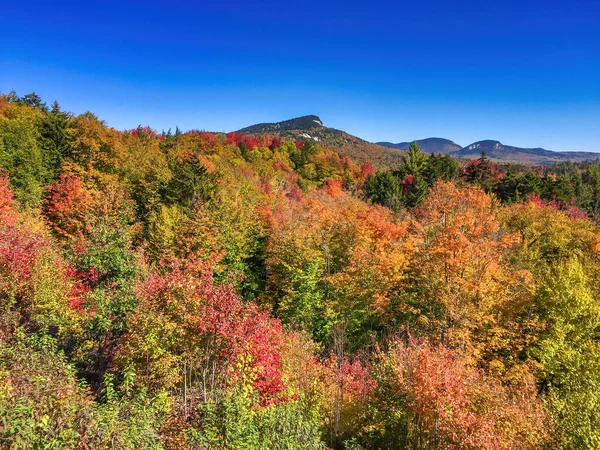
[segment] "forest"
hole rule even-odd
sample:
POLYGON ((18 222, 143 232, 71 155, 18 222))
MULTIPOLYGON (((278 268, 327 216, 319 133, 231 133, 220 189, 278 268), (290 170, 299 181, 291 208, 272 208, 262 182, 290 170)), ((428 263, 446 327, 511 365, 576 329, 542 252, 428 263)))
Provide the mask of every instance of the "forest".
POLYGON ((369 162, 360 165, 315 142, 195 130, 158 132, 146 126, 119 132, 90 112, 75 116, 33 94, 19 96, 13 92, 0 96, 0 449, 449 449, 600 449, 600 162, 534 167, 497 165, 484 156, 469 162, 424 153, 413 143, 398 170, 375 170, 369 162))

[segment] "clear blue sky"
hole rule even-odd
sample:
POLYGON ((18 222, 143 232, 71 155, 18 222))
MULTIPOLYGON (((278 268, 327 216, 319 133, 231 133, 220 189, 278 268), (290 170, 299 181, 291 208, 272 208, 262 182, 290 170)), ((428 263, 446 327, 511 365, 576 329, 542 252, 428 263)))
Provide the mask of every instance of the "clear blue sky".
POLYGON ((52 1, 4 0, 0 30, 0 91, 16 90, 20 95, 33 91, 75 113, 91 110, 119 130, 147 124, 158 130, 172 128, 229 131, 258 122, 276 121, 307 114, 318 114, 326 124, 373 141, 386 140, 397 142, 433 136, 446 137, 464 146, 479 139, 497 139, 506 144, 564 150, 600 151, 600 1, 457 0, 371 1, 200 1, 52 1))

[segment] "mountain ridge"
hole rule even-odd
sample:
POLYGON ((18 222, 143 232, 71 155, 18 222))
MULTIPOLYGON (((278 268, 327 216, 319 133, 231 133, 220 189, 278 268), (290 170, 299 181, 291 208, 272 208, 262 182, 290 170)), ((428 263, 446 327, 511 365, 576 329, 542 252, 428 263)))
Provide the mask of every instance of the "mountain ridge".
POLYGON ((372 143, 339 129, 332 128, 325 126, 318 115, 306 115, 278 122, 266 123, 260 123, 239 129, 237 132, 251 135, 270 134, 275 134, 281 137, 302 140, 310 139, 335 151, 359 163, 371 162, 376 168, 395 168, 399 167, 405 152, 372 143))
MULTIPOLYGON (((462 147, 451 140, 437 137, 431 137, 429 138, 421 139, 416 141, 422 150, 429 153, 436 153, 447 154, 462 149, 462 147)), ((396 144, 388 142, 376 142, 380 145, 401 150, 408 150, 410 146, 411 140, 406 142, 401 142, 396 144)))
MULTIPOLYGON (((410 145, 410 141, 396 143, 386 142, 377 142, 373 143, 339 129, 327 127, 318 115, 306 115, 278 122, 260 123, 239 129, 238 132, 251 135, 274 134, 284 137, 300 140, 310 139, 360 163, 369 162, 379 168, 395 168, 399 166, 406 151, 410 145)), ((447 154, 457 158, 470 160, 479 158, 483 151, 491 161, 503 163, 512 163, 530 165, 548 165, 568 161, 578 162, 593 161, 600 158, 600 153, 572 151, 554 151, 538 147, 528 148, 506 145, 496 140, 481 140, 463 147, 451 140, 439 137, 430 137, 416 141, 424 152, 429 153, 447 154)))
MULTIPOLYGON (((435 153, 448 154, 457 158, 468 159, 478 159, 483 151, 490 160, 498 162, 523 164, 532 165, 545 165, 569 161, 577 162, 592 161, 600 158, 600 153, 575 151, 558 151, 548 150, 540 147, 530 148, 512 146, 503 144, 499 141, 490 139, 486 140, 477 141, 462 148, 452 141, 442 138, 427 138, 416 141, 424 152, 431 153, 435 153), (449 150, 444 148, 439 148, 442 142, 448 142, 457 146, 449 150), (433 150, 432 147, 438 147, 433 150)), ((405 149, 411 143, 403 142, 396 144, 384 142, 380 142, 377 144, 399 149, 405 149)))

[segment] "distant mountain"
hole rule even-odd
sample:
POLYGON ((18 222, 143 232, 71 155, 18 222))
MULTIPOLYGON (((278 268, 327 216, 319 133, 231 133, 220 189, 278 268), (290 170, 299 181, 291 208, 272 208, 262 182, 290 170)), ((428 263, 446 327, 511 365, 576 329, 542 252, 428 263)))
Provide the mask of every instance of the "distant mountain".
POLYGON ((553 151, 540 148, 523 148, 505 145, 498 141, 492 140, 483 140, 471 144, 452 154, 454 156, 467 159, 475 159, 480 157, 482 151, 486 153, 487 157, 493 161, 502 162, 535 165, 546 165, 568 161, 578 162, 595 160, 600 157, 600 153, 584 152, 569 152, 553 151))
MULTIPOLYGON (((269 134, 300 140, 310 139, 341 154, 350 158, 359 163, 370 162, 377 168, 397 168, 410 145, 410 142, 401 142, 396 144, 388 142, 371 143, 338 129, 326 127, 317 115, 308 115, 292 119, 273 123, 261 123, 240 129, 239 132, 252 135, 269 134)), ((453 141, 442 138, 433 137, 416 141, 423 151, 429 153, 448 154, 460 159, 478 159, 483 150, 491 161, 530 165, 549 165, 566 161, 578 162, 595 160, 600 157, 600 153, 582 152, 569 152, 553 151, 540 148, 523 148, 505 145, 495 140, 487 140, 479 141, 462 148, 453 141)))
POLYGON ((397 168, 406 152, 375 144, 369 142, 338 129, 326 127, 317 115, 308 115, 284 121, 272 123, 261 123, 240 129, 238 132, 251 135, 268 134, 274 134, 283 137, 301 140, 310 139, 337 152, 342 156, 346 156, 359 163, 370 162, 377 168, 397 168))
MULTIPOLYGON (((498 162, 532 165, 548 165, 568 161, 578 162, 595 160, 600 157, 600 153, 582 152, 569 152, 553 151, 540 148, 523 148, 505 145, 495 140, 487 140, 479 141, 462 148, 451 140, 440 138, 429 138, 416 141, 424 152, 433 153, 449 154, 457 158, 468 159, 478 159, 483 151, 490 160, 498 162)), ((378 142, 379 145, 400 150, 405 150, 409 148, 410 142, 403 142, 396 144, 385 142, 378 142)))
MULTIPOLYGON (((446 154, 461 150, 461 146, 450 140, 442 138, 437 138, 433 137, 419 140, 416 141, 420 147, 424 152, 431 153, 446 154)), ((379 142, 376 144, 391 148, 401 150, 408 150, 411 142, 403 142, 396 144, 385 142, 379 142)))

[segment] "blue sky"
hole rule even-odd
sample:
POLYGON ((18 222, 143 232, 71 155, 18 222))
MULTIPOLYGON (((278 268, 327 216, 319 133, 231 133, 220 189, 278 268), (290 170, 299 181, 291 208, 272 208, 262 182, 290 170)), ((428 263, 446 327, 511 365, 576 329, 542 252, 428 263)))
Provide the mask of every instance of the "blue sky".
POLYGON ((330 1, 199 1, 143 2, 121 1, 83 2, 8 0, 3 2, 0 32, 0 92, 14 89, 20 94, 35 91, 48 101, 57 100, 66 109, 79 114, 89 109, 119 130, 147 124, 158 130, 172 128, 229 131, 258 122, 276 121, 307 114, 318 114, 326 124, 372 141, 386 140, 396 142, 434 136, 450 138, 463 145, 482 139, 496 139, 511 145, 600 152, 600 1, 485 1, 330 1))

